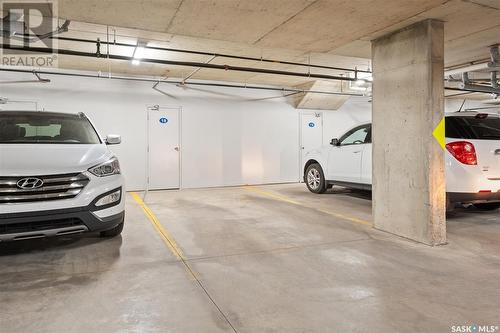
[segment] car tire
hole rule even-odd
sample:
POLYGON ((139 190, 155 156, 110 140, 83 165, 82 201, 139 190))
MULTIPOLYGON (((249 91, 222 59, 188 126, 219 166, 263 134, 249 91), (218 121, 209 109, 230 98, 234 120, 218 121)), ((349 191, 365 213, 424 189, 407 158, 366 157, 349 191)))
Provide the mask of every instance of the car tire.
POLYGON ((500 208, 500 202, 493 202, 491 203, 480 203, 474 204, 475 207, 480 210, 495 210, 499 208, 500 208))
POLYGON ((323 171, 321 167, 318 163, 314 163, 309 166, 306 170, 304 180, 309 191, 313 193, 320 194, 325 192, 327 188, 326 182, 325 180, 323 171))
POLYGON ((456 203, 451 202, 447 194, 446 203, 446 214, 450 214, 454 212, 455 210, 456 203))
POLYGON ((121 222, 121 223, 114 227, 114 228, 104 231, 100 232, 100 237, 107 238, 115 237, 121 234, 122 231, 124 226, 124 222, 121 222))

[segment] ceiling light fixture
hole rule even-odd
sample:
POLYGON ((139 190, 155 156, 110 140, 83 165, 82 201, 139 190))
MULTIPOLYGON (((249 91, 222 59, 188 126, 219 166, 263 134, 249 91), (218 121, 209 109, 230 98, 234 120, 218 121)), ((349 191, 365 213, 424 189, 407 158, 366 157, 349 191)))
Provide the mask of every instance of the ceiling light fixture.
POLYGON ((372 84, 373 80, 371 73, 357 73, 357 77, 356 75, 357 80, 353 82, 351 86, 354 87, 367 88, 372 84))
POLYGON ((137 44, 132 55, 132 64, 135 65, 139 65, 141 61, 140 60, 144 57, 146 42, 138 40, 137 44))

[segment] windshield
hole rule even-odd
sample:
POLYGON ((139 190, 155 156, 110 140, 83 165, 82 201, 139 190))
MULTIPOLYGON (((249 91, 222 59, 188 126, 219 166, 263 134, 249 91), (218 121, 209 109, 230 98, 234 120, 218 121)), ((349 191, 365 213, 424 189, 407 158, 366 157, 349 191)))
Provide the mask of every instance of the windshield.
POLYGON ((454 116, 446 117, 445 125, 446 137, 450 138, 465 139, 490 140, 500 140, 500 118, 496 117, 484 116, 480 117, 456 117, 454 116))
POLYGON ((89 121, 84 116, 43 112, 12 112, 0 111, 0 144, 28 143, 33 144, 99 144, 101 142, 95 130, 89 121))

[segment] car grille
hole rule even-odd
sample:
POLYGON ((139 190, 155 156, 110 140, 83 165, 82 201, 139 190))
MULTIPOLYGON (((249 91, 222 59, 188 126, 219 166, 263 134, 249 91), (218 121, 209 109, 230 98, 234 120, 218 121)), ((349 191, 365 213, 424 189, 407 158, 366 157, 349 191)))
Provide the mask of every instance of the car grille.
POLYGON ((80 173, 75 173, 73 174, 69 174, 29 177, 0 177, 0 203, 36 202, 41 201, 64 199, 72 198, 78 195, 89 182, 89 178, 80 173), (23 189, 18 186, 19 181, 28 178, 37 178, 42 180, 43 184, 41 187, 33 189, 23 189))
POLYGON ((42 232, 48 230, 63 228, 68 228, 72 227, 85 226, 79 218, 65 218, 67 219, 51 220, 46 221, 26 222, 20 223, 6 224, 0 225, 0 235, 21 233, 34 232, 42 232))

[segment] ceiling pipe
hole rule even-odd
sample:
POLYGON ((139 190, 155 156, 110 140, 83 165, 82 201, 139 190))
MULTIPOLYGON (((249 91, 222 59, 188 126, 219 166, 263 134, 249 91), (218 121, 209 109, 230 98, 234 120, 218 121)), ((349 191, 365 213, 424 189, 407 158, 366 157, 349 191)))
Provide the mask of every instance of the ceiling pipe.
MULTIPOLYGON (((20 69, 0 67, 0 71, 23 73, 35 73, 47 75, 56 75, 65 76, 82 77, 100 79, 108 79, 143 82, 166 83, 178 85, 182 85, 182 80, 161 80, 150 78, 127 77, 123 76, 105 76, 88 74, 64 72, 46 71, 36 71, 20 69)), ((258 90, 275 91, 286 92, 307 93, 329 95, 356 96, 361 97, 365 96, 363 94, 340 92, 336 92, 312 90, 305 90, 293 88, 277 87, 269 87, 250 85, 242 85, 218 83, 202 82, 187 82, 183 84, 186 85, 220 87, 246 89, 258 90)))
MULTIPOLYGON (((182 81, 184 83, 198 72, 201 70, 201 67, 198 67, 185 77, 182 81)), ((204 63, 209 63, 213 61, 216 57, 215 55, 213 56, 204 63)))
POLYGON ((487 69, 488 69, 488 64, 490 63, 479 63, 481 64, 476 64, 458 68, 453 69, 445 71, 445 77, 449 77, 454 75, 461 74, 466 72, 483 71, 487 69))
POLYGON ((494 45, 490 47, 491 61, 487 64, 488 71, 490 71, 490 85, 482 85, 475 83, 471 81, 467 72, 462 73, 462 82, 458 85, 462 89, 469 89, 474 90, 480 92, 494 94, 497 98, 500 94, 500 86, 497 79, 497 70, 500 70, 500 57, 498 49, 498 45, 494 45))
POLYGON ((29 83, 47 83, 51 82, 50 79, 46 79, 41 77, 38 72, 32 71, 31 72, 36 78, 37 79, 29 80, 22 80, 4 81, 0 81, 0 84, 10 84, 29 83))
MULTIPOLYGON (((35 75, 43 74, 50 75, 68 76, 92 78, 121 80, 142 82, 165 83, 180 85, 182 85, 184 81, 171 81, 148 78, 129 77, 119 76, 114 76, 110 75, 106 76, 86 74, 49 71, 37 71, 25 69, 21 69, 0 67, 0 71, 23 73, 31 73, 35 75)), ((224 84, 214 83, 192 82, 186 82, 185 85, 211 86, 216 87, 239 88, 258 90, 278 91, 289 92, 298 92, 328 95, 353 96, 363 97, 367 95, 358 93, 336 92, 312 90, 305 90, 290 88, 268 87, 245 85, 224 84)), ((469 93, 482 92, 484 91, 478 91, 471 89, 464 89, 452 87, 445 87, 445 90, 460 91, 469 93)), ((50 82, 50 79, 42 79, 42 82, 50 82)))
POLYGON ((493 93, 495 92, 487 91, 484 89, 477 89, 477 87, 486 88, 490 88, 486 86, 480 86, 474 85, 473 87, 467 86, 463 88, 459 87, 445 87, 444 89, 446 90, 457 91, 473 93, 493 93))
MULTIPOLYGON (((262 62, 306 67, 311 68, 316 68, 358 73, 371 73, 371 70, 363 70, 322 65, 306 64, 297 62, 285 61, 270 59, 254 57, 241 56, 226 54, 209 52, 197 51, 183 49, 165 48, 161 47, 145 46, 146 49, 161 51, 174 52, 192 54, 207 56, 213 56, 217 57, 262 62)), ((76 38, 54 36, 50 38, 65 41, 96 44, 95 40, 76 38)), ((135 48, 135 44, 121 43, 114 41, 108 43, 111 45, 135 48)), ((109 44, 106 42, 101 41, 101 44, 109 44)))
MULTIPOLYGON (((319 79, 347 81, 355 81, 356 79, 352 77, 321 74, 284 71, 250 67, 246 67, 227 65, 221 65, 208 63, 198 62, 179 61, 144 58, 140 62, 177 66, 195 67, 224 70, 228 72, 228 70, 254 73, 261 74, 268 74, 303 77, 319 79)), ((40 47, 12 47, 6 44, 0 44, 0 48, 5 49, 15 49, 16 51, 20 51, 40 53, 54 53, 58 54, 76 56, 94 58, 99 58, 99 54, 86 52, 62 49, 51 49, 40 47)), ((109 59, 130 61, 134 60, 134 57, 111 54, 107 58, 109 59)))
POLYGON ((484 62, 467 66, 456 68, 445 71, 445 77, 451 76, 468 72, 483 71, 491 72, 496 71, 500 71, 500 60, 499 45, 495 44, 490 46, 490 57, 489 61, 484 62))
POLYGON ((461 90, 478 92, 499 95, 500 93, 500 89, 489 86, 482 86, 480 85, 466 84, 463 83, 459 85, 461 90))
POLYGON ((500 86, 498 82, 497 76, 497 72, 495 71, 493 72, 491 72, 491 84, 493 88, 499 90, 500 88, 500 86))
POLYGON ((35 37, 22 33, 26 30, 28 30, 24 22, 19 22, 17 15, 11 17, 12 13, 8 13, 4 18, 0 18, 0 29, 4 38, 14 39, 20 41, 27 43, 33 43, 49 38, 54 37, 55 35, 67 32, 71 21, 67 20, 60 26, 58 26, 56 30, 43 34, 39 35, 35 35, 35 37), (17 28, 22 31, 11 31, 13 24, 11 23, 18 23, 17 28))

